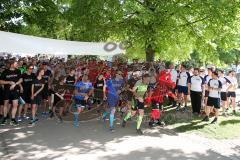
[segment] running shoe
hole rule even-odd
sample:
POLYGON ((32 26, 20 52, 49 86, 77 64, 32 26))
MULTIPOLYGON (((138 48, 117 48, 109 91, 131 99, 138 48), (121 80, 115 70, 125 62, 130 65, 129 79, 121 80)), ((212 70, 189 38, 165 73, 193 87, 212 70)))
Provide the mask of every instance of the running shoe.
POLYGON ((201 121, 208 122, 209 121, 209 117, 208 116, 204 116, 206 117, 201 121))
POLYGON ((233 115, 236 115, 236 110, 233 110, 233 115))
POLYGON ((143 135, 143 133, 141 129, 137 129, 137 134, 142 135, 143 135))
POLYGON ((20 124, 15 120, 17 119, 13 119, 10 121, 10 125, 14 126, 18 126, 20 124))
POLYGON ((59 123, 63 123, 63 121, 62 117, 58 117, 60 118, 58 119, 59 123))
POLYGON ((127 122, 124 120, 123 119, 122 125, 123 129, 125 127, 127 122))
POLYGON ((115 130, 112 126, 110 129, 110 133, 111 131, 112 133, 116 131, 115 130))
POLYGON ((32 119, 29 124, 31 125, 35 125, 37 121, 37 119, 32 119))
POLYGON ((188 112, 188 109, 186 105, 183 109, 183 112, 188 112))
POLYGON ((79 122, 74 122, 74 127, 77 128, 79 127, 79 122))
POLYGON ((24 121, 23 120, 21 116, 19 117, 17 117, 17 121, 20 122, 24 121))
POLYGON ((6 118, 3 118, 2 122, 1 120, 1 124, 2 126, 6 125, 7 121, 6 118))
POLYGON ((52 118, 54 117, 54 113, 52 112, 51 112, 49 117, 52 118))
POLYGON ((217 118, 213 118, 215 119, 210 123, 212 124, 216 124, 217 122, 217 118))
POLYGON ((42 112, 41 116, 42 114, 42 117, 46 117, 47 115, 47 113, 46 112, 42 112))
POLYGON ((228 116, 227 113, 224 112, 222 115, 222 116, 227 117, 228 116))
POLYGON ((31 117, 29 117, 25 115, 22 117, 26 120, 27 120, 31 117))
POLYGON ((176 111, 180 111, 180 107, 181 108, 179 105, 176 109, 176 111))

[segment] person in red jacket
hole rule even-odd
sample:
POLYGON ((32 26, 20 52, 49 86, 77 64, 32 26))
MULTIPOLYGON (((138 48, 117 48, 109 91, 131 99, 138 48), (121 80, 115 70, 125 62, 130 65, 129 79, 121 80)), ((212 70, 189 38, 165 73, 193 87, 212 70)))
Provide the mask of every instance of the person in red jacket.
POLYGON ((174 93, 172 93, 172 89, 175 88, 175 84, 172 80, 171 77, 171 73, 165 70, 161 72, 160 73, 158 77, 158 82, 156 87, 152 90, 150 95, 147 99, 147 103, 151 103, 152 109, 151 115, 151 119, 149 123, 149 126, 152 127, 157 124, 160 125, 164 125, 164 123, 160 121, 161 116, 163 111, 163 107, 162 106, 167 97, 172 97, 170 98, 176 99, 176 97, 174 93))

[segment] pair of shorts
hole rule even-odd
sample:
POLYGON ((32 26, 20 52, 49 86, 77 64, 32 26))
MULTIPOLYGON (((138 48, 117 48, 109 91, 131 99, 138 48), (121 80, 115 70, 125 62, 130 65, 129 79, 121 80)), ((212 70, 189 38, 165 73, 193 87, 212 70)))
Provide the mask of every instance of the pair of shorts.
POLYGON ((34 97, 34 98, 31 103, 32 104, 41 105, 42 99, 42 97, 41 96, 38 96, 34 97))
POLYGON ((221 92, 221 100, 223 101, 227 101, 227 93, 225 92, 221 92))
POLYGON ((54 94, 54 99, 53 106, 57 106, 56 105, 61 99, 61 98, 54 94))
POLYGON ((96 99, 95 97, 94 102, 95 104, 96 102, 98 106, 99 105, 103 104, 104 100, 102 99, 96 99))
POLYGON ((43 90, 42 95, 42 99, 44 100, 48 100, 49 96, 51 95, 49 91, 50 90, 43 90))
POLYGON ((186 86, 178 86, 177 90, 178 88, 178 93, 183 93, 184 95, 188 95, 188 87, 186 86))
POLYGON ((31 100, 32 102, 31 97, 31 92, 26 92, 25 94, 25 92, 21 95, 22 99, 26 102, 24 103, 31 104, 31 100))
POLYGON ((10 101, 14 100, 18 100, 20 96, 20 94, 18 90, 10 90, 12 91, 8 90, 4 90, 3 95, 4 93, 3 98, 4 96, 3 100, 10 100, 10 101))
MULTIPOLYGON (((3 89, 2 88, 0 89, 0 105, 4 105, 4 99, 3 96, 4 96, 3 89)), ((1 87, 1 86, 0 86, 1 87)))
POLYGON ((134 104, 132 110, 136 111, 136 110, 140 109, 144 109, 145 103, 143 102, 139 102, 139 100, 135 99, 134 100, 134 104))
POLYGON ((86 101, 84 100, 75 99, 75 103, 77 108, 85 108, 86 106, 86 101))
POLYGON ((236 98, 236 92, 228 92, 227 95, 228 99, 229 97, 236 98))
POLYGON ((207 104, 207 106, 217 108, 215 109, 220 109, 220 98, 218 98, 208 97, 207 104))

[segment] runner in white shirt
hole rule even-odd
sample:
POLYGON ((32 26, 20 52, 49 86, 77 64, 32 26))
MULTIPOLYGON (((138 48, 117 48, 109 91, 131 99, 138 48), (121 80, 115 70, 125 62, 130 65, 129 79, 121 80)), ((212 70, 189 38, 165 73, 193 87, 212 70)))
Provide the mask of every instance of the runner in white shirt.
POLYGON ((204 78, 204 83, 205 83, 204 87, 205 91, 204 96, 204 110, 206 113, 207 103, 209 93, 208 88, 208 83, 211 78, 212 80, 212 69, 210 68, 208 68, 208 73, 204 78))
POLYGON ((232 85, 229 89, 227 95, 228 99, 227 102, 227 106, 229 109, 230 103, 230 98, 231 100, 232 107, 233 111, 233 114, 236 114, 236 90, 238 87, 237 78, 236 80, 236 75, 235 71, 231 70, 233 71, 229 71, 229 73, 227 77, 226 78, 230 81, 232 85))
POLYGON ((181 65, 181 70, 178 77, 177 84, 178 101, 178 104, 177 111, 179 111, 181 107, 182 100, 184 100, 185 104, 184 110, 186 111, 187 109, 187 104, 188 88, 188 80, 190 77, 190 76, 189 72, 186 71, 186 67, 185 65, 181 65))
POLYGON ((188 83, 188 91, 190 95, 191 99, 192 110, 193 114, 197 115, 201 115, 200 114, 202 99, 202 94, 204 85, 204 81, 202 77, 199 74, 199 68, 194 68, 193 74, 194 75, 190 77, 188 83))
POLYGON ((222 85, 221 94, 221 98, 223 111, 223 115, 226 116, 226 113, 225 113, 227 106, 227 93, 230 87, 232 86, 230 81, 225 77, 224 72, 223 70, 219 70, 219 76, 220 74, 219 79, 221 81, 222 85))
POLYGON ((208 122, 209 120, 209 116, 210 112, 214 107, 215 111, 215 117, 213 121, 210 123, 212 124, 216 123, 218 118, 220 106, 220 94, 222 86, 222 84, 218 79, 218 74, 217 72, 213 72, 212 74, 212 78, 213 79, 209 80, 208 85, 209 96, 208 96, 206 112, 206 117, 202 120, 208 122))

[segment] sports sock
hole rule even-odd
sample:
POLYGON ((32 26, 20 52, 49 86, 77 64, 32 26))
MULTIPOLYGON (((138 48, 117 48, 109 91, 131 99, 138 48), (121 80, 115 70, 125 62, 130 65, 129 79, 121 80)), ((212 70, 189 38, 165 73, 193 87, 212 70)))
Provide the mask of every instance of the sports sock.
POLYGON ((137 129, 140 129, 143 117, 142 116, 138 116, 137 123, 137 129))
POLYGON ((128 112, 124 119, 124 121, 127 121, 130 117, 131 119, 131 112, 128 112))
POLYGON ((113 128, 114 118, 114 114, 110 114, 110 128, 113 128))

